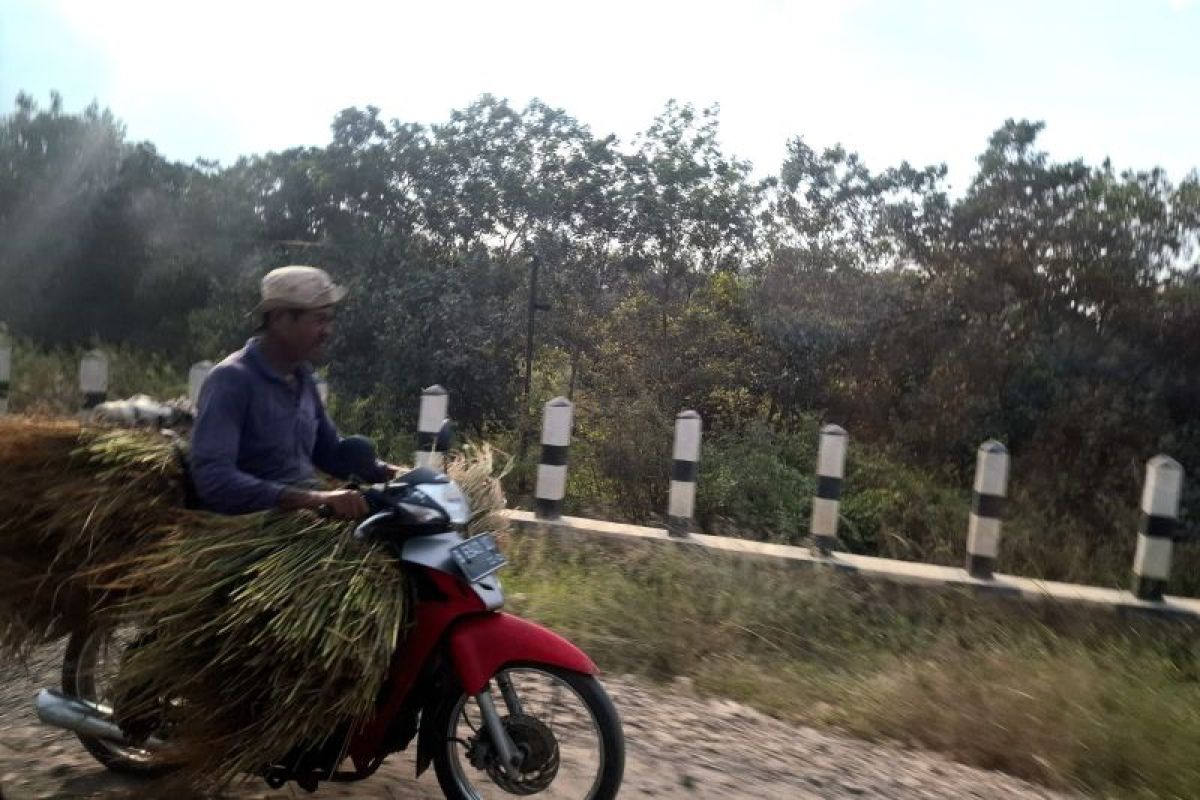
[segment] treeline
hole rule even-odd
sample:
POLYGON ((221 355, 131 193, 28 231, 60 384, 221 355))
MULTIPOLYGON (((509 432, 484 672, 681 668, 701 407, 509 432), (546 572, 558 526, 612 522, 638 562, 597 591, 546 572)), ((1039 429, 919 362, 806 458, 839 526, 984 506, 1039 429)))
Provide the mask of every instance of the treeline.
MULTIPOLYGON (((351 286, 329 375, 346 423, 378 431, 410 431, 415 396, 435 381, 451 390, 455 417, 470 430, 515 444, 531 408, 554 394, 570 393, 580 407, 581 477, 622 516, 643 518, 662 507, 671 418, 683 407, 699 410, 714 441, 754 441, 769 451, 823 415, 891 458, 960 485, 980 441, 995 436, 1011 447, 1017 501, 1105 537, 1122 533, 1146 457, 1168 451, 1200 478, 1200 181, 1194 173, 1174 184, 1161 170, 1118 172, 1111 165, 1052 161, 1037 145, 1041 123, 1007 120, 987 141, 966 191, 950 193, 944 166, 870 168, 846 148, 815 149, 794 137, 776 174, 764 180, 721 148, 717 111, 672 103, 631 143, 595 133, 565 112, 535 101, 522 110, 488 95, 432 127, 384 119, 374 107, 346 109, 335 117, 329 144, 247 156, 230 165, 171 163, 149 143, 130 142, 113 114, 94 106, 76 115, 23 95, 0 123, 0 316, 17 335, 49 347, 111 342, 187 361, 226 353, 244 340, 258 277, 284 263, 317 263, 351 286), (524 358, 530 313, 534 315, 533 397, 525 397, 524 358), (535 262, 538 296, 529 303, 535 262)), ((802 503, 739 522, 772 532, 806 528, 802 503)), ((763 476, 743 475, 750 496, 763 476)))

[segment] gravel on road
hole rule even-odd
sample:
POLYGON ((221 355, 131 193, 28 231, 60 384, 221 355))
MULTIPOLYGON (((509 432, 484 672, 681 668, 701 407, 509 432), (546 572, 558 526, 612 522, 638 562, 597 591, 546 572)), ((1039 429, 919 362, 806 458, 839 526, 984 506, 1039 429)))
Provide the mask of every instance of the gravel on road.
MULTIPOLYGON (((663 687, 627 675, 602 678, 622 717, 627 741, 627 761, 622 798, 720 798, 766 800, 883 800, 944 798, 990 800, 1064 800, 1068 797, 1005 775, 962 766, 934 754, 863 741, 830 732, 786 724, 733 701, 698 697, 685 680, 663 687)), ((73 734, 39 725, 33 711, 33 696, 39 688, 59 686, 61 646, 39 649, 24 664, 0 662, 0 786, 4 800, 40 798, 154 798, 151 786, 108 773, 86 753, 73 734)), ((432 770, 415 781, 412 755, 403 753, 392 756, 374 777, 357 784, 323 784, 317 798, 441 798, 432 770)), ((223 792, 229 800, 263 800, 309 796, 293 785, 274 792, 256 779, 223 792)))

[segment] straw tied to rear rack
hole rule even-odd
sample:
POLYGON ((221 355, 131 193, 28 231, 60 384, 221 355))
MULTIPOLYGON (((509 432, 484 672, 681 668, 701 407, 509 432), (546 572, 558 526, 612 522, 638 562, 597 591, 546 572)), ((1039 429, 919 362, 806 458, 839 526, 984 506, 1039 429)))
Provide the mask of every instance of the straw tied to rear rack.
MULTIPOLYGON (((1161 601, 1169 579, 1174 542, 1181 540, 1178 516, 1184 471, 1177 461, 1160 454, 1147 463, 1133 571, 1132 590, 1137 599, 1161 601)), ((990 582, 1000 553, 1002 525, 1007 503, 1009 455, 1002 443, 988 440, 978 448, 966 547, 966 570, 973 578, 990 582)), ((567 398, 556 397, 544 405, 541 448, 534 499, 535 515, 542 520, 561 518, 566 495, 569 453, 575 408, 567 398)), ((830 558, 836 545, 849 435, 836 424, 821 428, 810 529, 815 554, 830 558)), ((699 413, 687 409, 676 417, 666 526, 671 536, 686 539, 695 527, 694 514, 699 469, 702 422, 699 413)), ((419 466, 441 467, 444 456, 437 434, 448 414, 449 394, 443 387, 434 384, 421 395, 414 462, 419 466)), ((107 397, 108 361, 101 351, 91 351, 83 356, 79 370, 81 411, 87 414, 107 397)), ((0 328, 0 413, 6 413, 12 352, 4 331, 0 328)), ((189 396, 194 404, 212 364, 199 361, 189 372, 189 396)), ((326 400, 327 386, 320 380, 321 401, 326 400)))

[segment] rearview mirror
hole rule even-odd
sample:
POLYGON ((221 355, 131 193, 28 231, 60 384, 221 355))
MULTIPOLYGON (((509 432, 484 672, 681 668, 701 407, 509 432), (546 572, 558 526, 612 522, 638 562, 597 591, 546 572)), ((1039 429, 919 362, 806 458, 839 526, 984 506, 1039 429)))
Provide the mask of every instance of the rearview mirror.
POLYGON ((447 418, 443 422, 435 438, 434 451, 441 453, 448 452, 451 446, 453 438, 454 428, 453 422, 447 418))
POLYGON ((342 473, 360 478, 371 475, 376 471, 377 458, 375 447, 371 439, 363 436, 352 436, 344 438, 334 450, 333 459, 342 473))

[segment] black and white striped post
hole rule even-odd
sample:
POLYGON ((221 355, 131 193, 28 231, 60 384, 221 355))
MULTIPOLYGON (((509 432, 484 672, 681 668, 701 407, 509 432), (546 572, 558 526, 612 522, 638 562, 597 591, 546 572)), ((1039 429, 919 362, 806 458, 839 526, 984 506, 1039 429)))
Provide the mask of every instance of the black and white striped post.
POLYGON ((670 535, 679 537, 688 536, 692 526, 702 431, 702 419, 695 410, 686 410, 677 415, 675 424, 672 468, 668 504, 668 530, 670 535))
POLYGON ((11 344, 4 325, 0 323, 0 415, 8 414, 11 371, 11 344))
POLYGON ((442 386, 435 384, 425 389, 421 395, 418 422, 417 449, 414 455, 414 466, 419 467, 428 467, 441 470, 444 453, 436 450, 437 444, 437 436, 448 414, 448 393, 442 386))
POLYGON ((213 363, 207 360, 203 360, 193 364, 189 369, 188 380, 188 397, 193 408, 198 408, 198 401, 202 387, 213 367, 213 363))
POLYGON ((820 555, 828 556, 832 551, 836 541, 841 493, 848 442, 848 433, 839 426, 831 424, 821 428, 817 470, 817 482, 810 529, 815 547, 820 555))
POLYGON ((565 490, 568 456, 573 420, 573 404, 564 397, 556 397, 545 404, 544 409, 540 459, 537 471, 537 479, 535 491, 535 515, 542 519, 556 519, 560 517, 565 490))
POLYGON ((980 579, 992 579, 999 551, 1002 521, 1005 508, 1009 465, 1009 456, 1004 444, 990 439, 978 448, 967 544, 967 571, 973 577, 980 579))
POLYGON ((1177 461, 1165 455, 1158 455, 1148 461, 1141 503, 1141 517, 1133 568, 1133 593, 1141 600, 1162 601, 1170 575, 1173 543, 1177 528, 1177 518, 1183 478, 1183 469, 1177 461))
POLYGON ((85 417, 89 416, 95 407, 106 400, 108 388, 108 358, 102 351, 94 350, 85 353, 81 359, 79 374, 80 388, 82 397, 81 416, 85 417))

